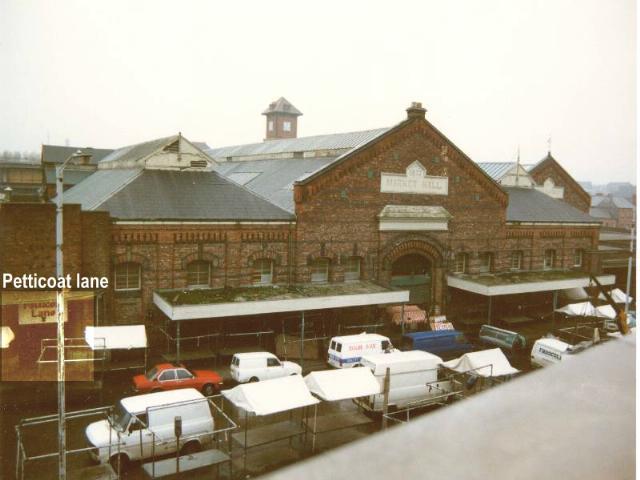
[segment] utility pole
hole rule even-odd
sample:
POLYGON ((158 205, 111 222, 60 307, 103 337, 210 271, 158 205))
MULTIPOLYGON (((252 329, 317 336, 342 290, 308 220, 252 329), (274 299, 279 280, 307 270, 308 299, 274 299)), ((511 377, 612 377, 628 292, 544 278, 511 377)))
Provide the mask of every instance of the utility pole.
MULTIPOLYGON (((64 325, 65 310, 64 299, 64 288, 59 288, 56 293, 57 351, 57 375, 58 397, 58 453, 59 457, 58 468, 58 479, 66 480, 66 441, 65 408, 65 355, 64 346, 65 342, 64 325)), ((63 259, 63 192, 64 188, 63 179, 64 169, 71 160, 84 155, 78 150, 61 164, 55 166, 56 182, 56 275, 59 279, 64 276, 63 259)))

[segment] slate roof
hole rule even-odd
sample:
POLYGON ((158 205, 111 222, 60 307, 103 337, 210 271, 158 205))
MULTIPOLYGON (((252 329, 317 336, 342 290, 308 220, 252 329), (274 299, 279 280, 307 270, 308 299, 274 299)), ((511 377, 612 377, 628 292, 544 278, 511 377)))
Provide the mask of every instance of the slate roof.
POLYGON ((293 183, 297 180, 302 179, 332 162, 336 157, 319 157, 317 158, 304 158, 298 159, 294 158, 280 159, 282 158, 249 161, 223 162, 215 165, 214 169, 226 177, 256 193, 278 206, 292 213, 295 207, 293 197, 293 183))
POLYGON ((185 221, 189 220, 210 221, 284 221, 296 219, 292 214, 270 203, 252 192, 224 178, 217 172, 126 169, 100 170, 83 182, 65 193, 65 203, 79 203, 87 210, 109 211, 112 217, 122 220, 142 220, 185 221))
POLYGON ((534 189, 510 187, 503 187, 509 196, 509 201, 507 209, 507 221, 512 222, 516 221, 525 222, 582 223, 598 223, 597 219, 560 200, 555 199, 545 194, 534 189))
POLYGON ((620 197, 613 197, 612 200, 613 204, 618 208, 625 208, 632 209, 633 205, 626 198, 620 197))
MULTIPOLYGON (((65 185, 75 185, 80 183, 86 179, 86 178, 95 173, 96 170, 92 169, 93 170, 75 169, 71 166, 64 169, 64 174, 63 176, 65 185)), ((52 167, 51 169, 46 169, 45 174, 45 180, 47 184, 56 184, 56 176, 55 171, 52 167)))
POLYGON ((509 170, 516 166, 516 162, 476 162, 479 167, 487 173, 490 177, 496 181, 500 180, 509 170))
POLYGON ((591 207, 589 214, 595 218, 602 219, 614 219, 614 218, 610 213, 608 209, 604 208, 596 207, 591 207))
POLYGON ((624 197, 620 197, 614 196, 615 197, 603 196, 591 196, 591 206, 594 207, 610 208, 612 207, 619 208, 630 209, 634 208, 632 203, 624 197))
POLYGON ((90 164, 95 165, 101 161, 104 158, 113 152, 113 149, 101 149, 89 147, 57 146, 59 145, 42 145, 42 158, 44 162, 55 163, 62 163, 78 150, 79 150, 83 153, 91 155, 90 164))
POLYGON ((179 136, 176 135, 160 138, 137 144, 126 146, 113 151, 100 161, 105 163, 118 160, 119 161, 136 160, 147 156, 164 146, 178 140, 179 136))
POLYGON ((258 155, 271 155, 284 153, 305 152, 323 150, 331 150, 352 149, 374 138, 390 128, 382 128, 371 130, 312 136, 286 139, 270 140, 258 143, 222 147, 210 149, 204 152, 215 159, 258 155))
POLYGON ((303 115, 301 111, 300 111, 295 107, 287 100, 283 97, 280 97, 279 99, 271 103, 269 106, 262 114, 265 115, 272 113, 284 113, 292 115, 299 116, 303 115))

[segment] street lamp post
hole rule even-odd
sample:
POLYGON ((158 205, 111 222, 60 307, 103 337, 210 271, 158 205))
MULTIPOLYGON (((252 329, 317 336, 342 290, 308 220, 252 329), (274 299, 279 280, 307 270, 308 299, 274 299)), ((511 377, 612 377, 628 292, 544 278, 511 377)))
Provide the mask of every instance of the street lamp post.
MULTIPOLYGON (((59 461, 58 465, 59 479, 66 480, 66 440, 65 417, 65 381, 64 322, 64 288, 59 288, 56 293, 57 350, 57 375, 58 397, 58 447, 59 461)), ((84 155, 79 149, 62 163, 55 166, 56 182, 56 196, 55 200, 56 208, 56 276, 60 279, 64 276, 63 261, 63 176, 64 169, 71 160, 84 155)))

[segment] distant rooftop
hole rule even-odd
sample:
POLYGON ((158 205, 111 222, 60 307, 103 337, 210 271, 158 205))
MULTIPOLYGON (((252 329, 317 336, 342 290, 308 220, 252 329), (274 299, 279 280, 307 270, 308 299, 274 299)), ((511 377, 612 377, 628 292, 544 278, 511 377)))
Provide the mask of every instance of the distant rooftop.
POLYGON ((271 103, 267 109, 261 114, 266 115, 273 113, 283 113, 291 115, 300 116, 304 114, 295 107, 287 100, 283 97, 280 97, 279 99, 271 103))

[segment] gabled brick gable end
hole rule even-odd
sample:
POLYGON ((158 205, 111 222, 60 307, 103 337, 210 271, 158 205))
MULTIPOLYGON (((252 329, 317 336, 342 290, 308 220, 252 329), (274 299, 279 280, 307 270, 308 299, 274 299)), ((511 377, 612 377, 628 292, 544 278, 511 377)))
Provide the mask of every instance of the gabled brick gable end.
POLYGON ((556 186, 564 187, 564 196, 563 200, 585 213, 589 213, 591 200, 590 196, 580 185, 560 164, 551 154, 549 154, 531 169, 529 173, 539 185, 542 185, 546 179, 551 178, 554 182, 556 186))

